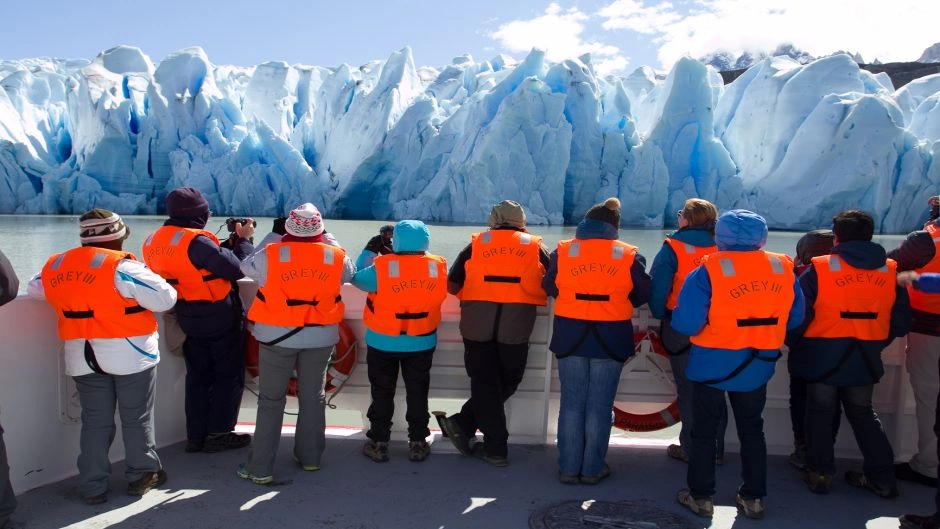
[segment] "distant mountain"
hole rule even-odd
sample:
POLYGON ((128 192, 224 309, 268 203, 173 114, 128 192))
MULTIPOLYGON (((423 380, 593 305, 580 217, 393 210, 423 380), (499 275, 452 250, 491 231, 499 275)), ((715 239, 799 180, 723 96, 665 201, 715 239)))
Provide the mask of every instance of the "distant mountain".
POLYGON ((720 71, 728 71, 746 69, 768 57, 775 56, 787 56, 802 64, 807 64, 816 58, 791 44, 781 44, 772 52, 768 54, 763 52, 746 52, 735 58, 730 52, 722 50, 712 53, 698 59, 702 63, 713 66, 720 71))
POLYGON ((921 56, 917 61, 921 63, 936 63, 940 62, 940 43, 936 43, 926 49, 921 56))

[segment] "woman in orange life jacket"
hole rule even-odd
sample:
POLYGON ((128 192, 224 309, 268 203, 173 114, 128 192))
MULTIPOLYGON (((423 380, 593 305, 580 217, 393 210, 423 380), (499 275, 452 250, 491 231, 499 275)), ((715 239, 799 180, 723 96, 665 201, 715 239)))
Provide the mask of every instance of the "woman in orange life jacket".
MULTIPOLYGON (((905 287, 925 293, 940 294, 940 273, 919 273, 912 271, 898 273, 898 284, 905 287)), ((940 488, 935 495, 935 510, 933 515, 925 515, 905 514, 900 517, 900 529, 940 529, 940 488)), ((935 422, 935 431, 940 431, 940 413, 938 413, 935 422)), ((940 393, 937 398, 940 400, 940 393)))
MULTIPOLYGON (((661 321, 660 334, 665 348, 670 356, 670 362, 676 385, 678 407, 682 423, 679 437, 680 445, 672 444, 667 447, 667 455, 675 459, 688 462, 688 454, 691 449, 692 405, 691 397, 692 385, 685 375, 691 345, 689 337, 678 332, 671 325, 672 313, 677 304, 679 292, 687 275, 700 264, 703 256, 717 251, 714 241, 714 229, 717 216, 717 208, 707 200, 696 198, 687 199, 683 208, 677 211, 678 229, 667 237, 653 261, 650 271, 652 281, 649 307, 653 316, 661 321)), ((727 424, 727 411, 725 407, 719 427, 717 446, 717 457, 719 462, 724 460, 724 434, 727 424)))
POLYGON ((645 260, 635 247, 618 240, 620 220, 620 201, 610 197, 604 202, 591 207, 577 227, 574 239, 560 242, 550 256, 550 264, 542 284, 547 295, 555 298, 553 330, 550 349, 556 355, 561 389, 561 397, 558 421, 559 480, 563 483, 595 484, 610 475, 610 470, 605 460, 612 423, 612 409, 624 362, 634 354, 632 315, 633 309, 649 300, 650 279, 645 270, 645 260))
POLYGON ((423 222, 415 220, 402 220, 395 225, 392 238, 393 253, 375 256, 372 265, 357 271, 351 283, 369 294, 362 314, 366 327, 367 361, 372 401, 367 413, 370 423, 362 454, 376 462, 388 462, 388 447, 394 411, 394 400, 399 370, 405 384, 410 462, 424 461, 431 452, 426 439, 430 434, 429 427, 428 398, 432 360, 437 343, 437 330, 441 316, 441 306, 447 295, 447 271, 445 258, 427 253, 430 232, 423 222))
POLYGON ((874 386, 884 374, 881 352, 895 338, 906 335, 910 327, 911 313, 906 290, 896 284, 896 263, 887 257, 883 247, 871 241, 875 224, 871 216, 860 210, 846 210, 833 217, 834 246, 831 255, 814 257, 809 268, 800 276, 799 282, 807 303, 806 316, 802 324, 787 335, 793 372, 806 382, 806 433, 807 449, 805 481, 812 492, 828 494, 836 470, 833 452, 834 437, 832 431, 833 418, 841 404, 864 457, 864 472, 847 471, 844 478, 850 485, 867 489, 881 497, 890 498, 898 495, 893 465, 894 454, 872 404, 874 386))
MULTIPOLYGON (((16 508, 17 502, 9 478, 9 469, 3 435, 3 429, 0 425, 0 529, 6 527, 10 517, 16 508)), ((16 298, 19 287, 19 281, 9 261, 4 254, 0 251, 0 307, 16 298)))
POLYGON ((241 266, 243 273, 258 284, 259 290, 247 316, 260 347, 260 380, 255 434, 252 441, 248 461, 237 469, 238 476, 258 484, 267 484, 273 482, 273 469, 280 439, 289 382, 296 366, 299 389, 298 394, 299 412, 292 456, 305 471, 319 470, 325 445, 325 399, 324 384, 331 354, 339 339, 338 325, 344 317, 344 307, 340 295, 342 284, 351 280, 355 269, 351 260, 332 236, 326 238, 322 216, 314 205, 306 203, 291 211, 285 222, 285 233, 278 242, 273 242, 246 259, 241 266))
POLYGON ((81 451, 78 459, 80 492, 85 502, 91 505, 106 502, 110 472, 109 450, 115 434, 115 405, 119 412, 126 457, 127 494, 140 496, 168 479, 156 450, 153 428, 153 415, 156 367, 159 362, 157 323, 152 312, 172 309, 178 295, 170 284, 121 248, 129 232, 119 215, 103 209, 93 209, 80 217, 80 238, 82 246, 51 257, 41 272, 30 281, 28 292, 31 298, 45 300, 57 310, 60 337, 63 341, 66 373, 74 378, 82 409, 81 451))
POLYGON ((677 501, 699 516, 711 517, 714 511, 716 444, 721 413, 727 398, 731 405, 740 442, 743 482, 735 499, 736 506, 749 518, 763 517, 767 489, 767 457, 762 415, 766 400, 766 386, 774 372, 787 329, 799 325, 804 313, 803 295, 793 274, 792 260, 787 256, 763 251, 768 232, 766 222, 761 216, 746 210, 731 210, 720 215, 716 224, 715 239, 719 252, 705 256, 705 262, 689 274, 680 292, 672 323, 676 330, 690 336, 692 344, 686 375, 693 383, 693 428, 686 487, 677 492, 677 501))
MULTIPOLYGON (((791 423, 794 439, 794 450, 789 457, 788 462, 800 471, 805 471, 806 451, 806 431, 805 427, 806 407, 806 381, 793 371, 793 355, 787 354, 787 361, 790 395, 789 400, 791 423)), ((834 236, 831 230, 825 229, 809 231, 799 239, 796 245, 796 254, 794 260, 794 273, 798 277, 810 266, 812 258, 829 254, 832 249, 834 236)), ((836 437, 841 419, 841 412, 837 409, 833 421, 833 437, 836 437)))

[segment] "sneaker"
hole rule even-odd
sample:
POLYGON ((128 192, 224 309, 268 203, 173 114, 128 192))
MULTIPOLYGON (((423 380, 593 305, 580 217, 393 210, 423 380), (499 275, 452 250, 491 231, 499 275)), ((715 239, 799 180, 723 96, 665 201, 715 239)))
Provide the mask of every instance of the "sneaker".
POLYGON ((304 465, 296 455, 291 456, 295 462, 305 471, 316 471, 320 470, 320 467, 315 465, 304 465))
POLYGON ((239 478, 243 479, 248 480, 257 485, 267 485, 273 483, 273 476, 262 476, 264 477, 255 476, 249 473, 244 463, 243 463, 238 466, 236 473, 239 478))
POLYGON ((711 518, 714 513, 714 507, 713 500, 710 498, 695 499, 692 495, 690 489, 682 489, 678 491, 676 498, 678 503, 686 507, 692 512, 697 515, 703 517, 711 518))
POLYGON ((687 454, 681 446, 677 444, 670 444, 667 448, 667 456, 674 459, 687 463, 689 459, 687 454))
POLYGON ((739 494, 736 494, 735 503, 737 507, 747 518, 754 519, 760 519, 764 517, 765 503, 764 498, 746 499, 739 494))
POLYGON ((105 503, 107 500, 107 492, 97 495, 83 498, 84 503, 88 505, 97 505, 105 503))
POLYGON ((378 442, 370 439, 363 446, 362 452, 367 457, 376 462, 386 462, 389 460, 388 451, 388 442, 378 442))
POLYGON ((896 463, 894 466, 895 477, 898 479, 911 482, 930 487, 936 488, 938 485, 938 479, 930 476, 919 473, 912 468, 909 463, 906 462, 902 463, 896 463))
POLYGON ((578 475, 564 474, 559 471, 559 480, 562 484, 566 484, 571 485, 580 483, 580 476, 578 475))
POLYGON ((867 489, 882 498, 891 499, 899 496, 899 492, 897 487, 893 485, 886 487, 877 484, 869 480, 864 473, 856 471, 847 471, 845 474, 845 481, 850 485, 855 487, 867 489))
POLYGON ((232 432, 221 434, 211 434, 204 442, 202 450, 207 453, 215 453, 228 450, 243 448, 251 444, 251 436, 248 434, 239 434, 232 432))
POLYGON ((421 462, 427 459, 431 451, 430 445, 424 440, 420 440, 418 441, 409 441, 409 460, 415 462, 421 462))
POLYGON ((433 413, 444 435, 462 455, 467 456, 472 455, 468 437, 452 417, 447 417, 445 412, 439 411, 434 411, 433 413))
POLYGON ((608 465, 604 464, 601 473, 597 476, 580 476, 579 480, 581 484, 585 484, 594 485, 599 483, 604 479, 610 476, 610 469, 608 465))
POLYGON ((158 471, 145 473, 141 478, 128 484, 127 494, 135 496, 142 496, 155 487, 157 487, 165 483, 167 479, 167 473, 162 469, 158 471))
POLYGON ((940 522, 938 522, 935 516, 923 516, 910 514, 906 514, 899 517, 900 529, 940 529, 940 522))
POLYGON ((831 491, 832 481, 832 476, 812 471, 807 471, 804 476, 804 480, 811 492, 818 494, 827 494, 831 491))
POLYGON ((186 453, 196 453, 202 451, 204 446, 204 440, 187 440, 186 444, 184 449, 186 453))

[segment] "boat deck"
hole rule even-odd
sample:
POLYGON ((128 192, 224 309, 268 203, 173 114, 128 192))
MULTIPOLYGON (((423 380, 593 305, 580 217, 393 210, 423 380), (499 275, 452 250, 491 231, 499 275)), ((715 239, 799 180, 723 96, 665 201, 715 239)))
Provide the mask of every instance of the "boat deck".
MULTIPOLYGON (((726 463, 719 468, 715 518, 710 522, 696 517, 675 502, 675 492, 685 485, 685 464, 667 458, 662 447, 612 446, 608 456, 612 476, 598 485, 563 485, 557 479, 557 452, 553 445, 511 445, 508 468, 494 468, 479 460, 459 456, 446 440, 436 435, 431 457, 423 463, 408 462, 406 442, 391 442, 389 463, 377 464, 361 456, 362 432, 331 431, 321 471, 304 473, 290 458, 293 436, 284 434, 277 461, 274 486, 259 486, 235 477, 235 468, 246 459, 248 448, 215 454, 186 454, 182 442, 159 450, 169 477, 164 487, 139 498, 125 495, 122 463, 114 464, 108 503, 88 507, 79 499, 75 477, 20 494, 14 529, 97 528, 286 528, 366 529, 370 528, 493 529, 530 527, 531 514, 555 503, 593 500, 611 502, 632 500, 688 518, 691 527, 736 528, 898 528, 897 516, 906 512, 922 513, 932 511, 934 489, 902 482, 900 499, 885 500, 836 480, 830 496, 810 494, 784 456, 769 457, 768 505, 765 518, 759 522, 739 516, 732 503, 740 470, 738 454, 728 453, 726 463)), ((585 524, 552 527, 659 527, 623 524, 606 526, 585 524)), ((860 466, 860 461, 839 461, 840 471, 860 466)))

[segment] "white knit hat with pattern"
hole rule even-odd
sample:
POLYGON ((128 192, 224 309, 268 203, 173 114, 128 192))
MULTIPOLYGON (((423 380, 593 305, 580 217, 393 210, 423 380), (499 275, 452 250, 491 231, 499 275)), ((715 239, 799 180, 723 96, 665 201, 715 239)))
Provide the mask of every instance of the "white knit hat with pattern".
POLYGON ((309 203, 305 203, 291 211, 285 223, 285 229, 287 233, 297 237, 311 237, 319 235, 324 231, 324 227, 321 214, 313 204, 309 203))

